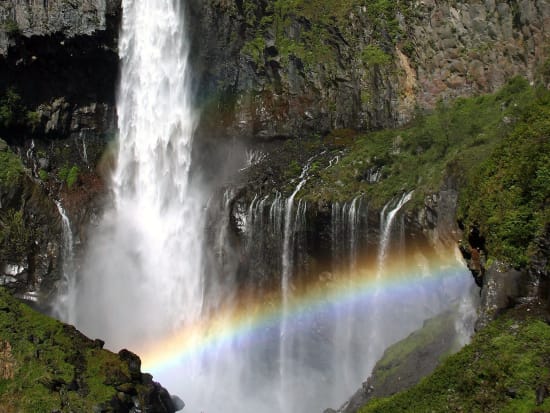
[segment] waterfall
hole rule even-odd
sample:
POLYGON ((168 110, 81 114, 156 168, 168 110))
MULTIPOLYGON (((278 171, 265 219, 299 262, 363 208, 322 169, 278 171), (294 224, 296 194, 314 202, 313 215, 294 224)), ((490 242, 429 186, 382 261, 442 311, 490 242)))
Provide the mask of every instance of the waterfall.
POLYGON ((412 197, 412 192, 404 193, 393 208, 388 212, 386 212, 393 202, 393 200, 386 204, 382 210, 380 216, 380 233, 381 235, 379 249, 378 261, 379 270, 377 276, 378 278, 382 274, 386 263, 386 258, 390 241, 393 222, 397 214, 400 210, 412 197))
POLYGON ((60 281, 58 282, 57 293, 53 308, 53 312, 56 317, 65 322, 72 324, 75 322, 75 294, 76 284, 74 262, 74 245, 72 229, 68 216, 60 201, 55 201, 59 213, 61 218, 62 228, 62 272, 60 281))
POLYGON ((113 208, 105 213, 102 222, 94 235, 85 262, 85 273, 78 288, 79 308, 77 319, 79 327, 89 334, 106 337, 108 345, 116 348, 155 339, 184 324, 199 319, 203 307, 202 248, 203 223, 202 198, 190 182, 191 156, 195 119, 190 102, 186 36, 180 2, 158 0, 144 1, 124 0, 122 25, 119 43, 121 63, 121 77, 117 101, 119 144, 117 163, 112 179, 113 208))
MULTIPOLYGON (((313 273, 311 285, 300 285, 305 244, 306 203, 295 199, 307 181, 312 158, 306 163, 291 195, 285 199, 281 193, 257 194, 250 203, 232 208, 234 193, 227 190, 217 208, 224 217, 218 230, 205 239, 207 194, 191 178, 191 156, 195 118, 190 102, 186 36, 180 2, 123 0, 123 17, 120 38, 121 78, 117 101, 119 151, 111 186, 114 201, 91 236, 76 287, 74 313, 77 326, 90 336, 106 338, 107 346, 117 350, 123 346, 131 349, 153 347, 154 356, 174 355, 167 362, 146 364, 158 381, 183 398, 190 412, 288 413, 319 410, 344 400, 368 374, 367 366, 377 360, 367 357, 372 342, 393 342, 419 327, 426 318, 443 309, 463 290, 462 285, 450 286, 444 297, 428 309, 416 295, 384 297, 382 289, 373 297, 369 277, 361 273, 359 251, 367 229, 361 222, 363 200, 360 196, 333 209, 335 239, 342 240, 339 251, 346 256, 345 270, 357 276, 357 291, 352 279, 337 280, 342 291, 319 285, 320 275, 313 273), (390 319, 386 331, 378 304, 389 310, 394 305, 411 310, 390 319), (225 246, 231 237, 237 238, 234 249, 225 246), (207 266, 206 255, 221 264, 207 266), (234 234, 226 229, 234 221, 234 234)), ((384 210, 376 278, 380 281, 389 253, 392 223, 399 209, 411 198, 409 193, 396 203, 388 204, 384 210)), ((265 155, 249 155, 247 168, 265 155)), ((427 290, 437 289, 440 285, 423 287, 427 290)))
POLYGON ((368 210, 363 204, 363 195, 358 195, 351 202, 341 204, 338 202, 334 202, 331 207, 331 234, 332 266, 333 271, 353 273, 357 268, 357 263, 361 240, 367 233, 367 227, 362 221, 368 210))
POLYGON ((374 331, 373 338, 369 344, 368 351, 369 356, 368 365, 369 372, 373 368, 375 363, 385 349, 390 343, 385 335, 379 333, 384 325, 383 319, 388 316, 391 312, 386 310, 384 297, 380 297, 382 292, 381 284, 388 261, 388 257, 392 235, 393 224, 397 214, 401 209, 412 197, 413 191, 402 194, 396 203, 394 199, 391 200, 385 205, 380 213, 380 232, 379 247, 377 259, 376 285, 376 291, 373 299, 371 313, 371 327, 374 331))

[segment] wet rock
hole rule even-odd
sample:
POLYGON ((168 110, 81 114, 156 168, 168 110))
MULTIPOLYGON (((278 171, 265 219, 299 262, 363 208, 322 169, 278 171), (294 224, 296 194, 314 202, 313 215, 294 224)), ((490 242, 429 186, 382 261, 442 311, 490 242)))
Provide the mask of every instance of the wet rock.
MULTIPOLYGON (((207 96, 219 96, 215 108, 224 107, 223 119, 217 119, 215 114, 206 116, 207 129, 217 125, 219 134, 260 139, 274 139, 281 136, 294 137, 325 132, 334 128, 380 128, 402 123, 410 119, 416 107, 431 108, 440 100, 494 91, 516 74, 532 80, 539 64, 548 54, 544 49, 549 36, 544 29, 550 17, 550 8, 545 2, 535 1, 516 2, 513 7, 503 2, 420 2, 414 6, 414 12, 397 13, 401 32, 399 43, 385 37, 377 38, 375 32, 380 30, 365 14, 364 10, 352 9, 346 17, 346 26, 339 26, 337 22, 319 24, 314 17, 291 12, 285 17, 284 36, 297 44, 318 24, 324 49, 323 64, 312 64, 299 51, 289 53, 275 41, 277 30, 264 22, 273 17, 265 3, 253 1, 252 12, 240 1, 194 0, 188 4, 193 20, 202 22, 193 27, 191 35, 198 46, 192 52, 192 60, 196 73, 201 73, 199 89, 207 96), (388 68, 365 66, 361 58, 366 46, 379 43, 392 60, 388 68), (252 43, 257 53, 250 53, 252 43)), ((312 45, 306 45, 307 50, 314 53, 312 45)))
POLYGON ((497 261, 485 273, 483 279, 483 285, 481 291, 480 311, 478 320, 476 323, 476 331, 484 327, 499 314, 504 310, 513 307, 522 294, 521 286, 524 281, 524 277, 523 273, 497 261))
POLYGON ((173 405, 176 411, 184 410, 185 404, 178 396, 174 395, 173 395, 171 397, 173 405))

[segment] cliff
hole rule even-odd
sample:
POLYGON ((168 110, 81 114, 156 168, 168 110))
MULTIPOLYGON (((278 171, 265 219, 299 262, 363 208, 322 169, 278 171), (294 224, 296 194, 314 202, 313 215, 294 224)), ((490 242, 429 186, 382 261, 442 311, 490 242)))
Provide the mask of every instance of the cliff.
POLYGON ((0 212, 3 224, 2 231, 14 223, 14 216, 19 220, 19 244, 13 244, 13 236, 4 236, 4 242, 13 245, 25 245, 16 251, 11 248, 0 255, 0 274, 4 284, 21 297, 46 305, 59 275, 62 244, 61 218, 53 201, 62 201, 71 216, 77 237, 85 238, 84 229, 97 212, 103 190, 102 179, 97 169, 109 141, 114 137, 116 117, 114 107, 118 67, 117 44, 120 16, 120 1, 102 1, 67 2, 63 1, 30 2, 11 1, 0 3, 0 136, 9 146, 2 144, 3 168, 10 162, 17 165, 18 173, 6 180, 2 188, 2 204, 0 212), (15 160, 11 153, 18 155, 19 161, 15 160))
POLYGON ((305 136, 341 128, 374 129, 400 125, 411 119, 416 108, 434 108, 436 101, 494 91, 517 74, 534 81, 536 71, 546 56, 550 7, 546 1, 454 1, 450 2, 422 1, 401 2, 379 1, 364 4, 358 1, 348 1, 328 6, 324 2, 279 0, 274 2, 208 0, 189 4, 194 24, 191 32, 195 51, 192 59, 197 75, 199 101, 205 105, 207 122, 217 122, 222 134, 259 139, 305 136))

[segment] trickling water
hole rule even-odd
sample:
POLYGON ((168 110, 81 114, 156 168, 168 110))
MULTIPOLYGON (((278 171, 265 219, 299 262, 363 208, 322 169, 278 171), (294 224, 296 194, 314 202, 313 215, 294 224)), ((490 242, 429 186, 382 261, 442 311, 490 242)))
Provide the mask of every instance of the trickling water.
POLYGON ((74 262, 74 245, 72 229, 68 216, 60 201, 54 201, 61 217, 62 229, 62 275, 57 288, 58 292, 54 304, 53 311, 55 316, 61 320, 74 325, 75 319, 75 312, 76 284, 74 262))
POLYGON ((88 165, 89 165, 88 159, 87 146, 86 139, 85 135, 83 131, 80 132, 80 137, 82 141, 82 147, 83 159, 87 166, 88 165))

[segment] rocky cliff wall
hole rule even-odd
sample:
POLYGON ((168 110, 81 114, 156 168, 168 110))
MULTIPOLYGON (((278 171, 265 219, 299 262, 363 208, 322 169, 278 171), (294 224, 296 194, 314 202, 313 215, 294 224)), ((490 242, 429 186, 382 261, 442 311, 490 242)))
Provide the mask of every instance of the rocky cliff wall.
POLYGON ((9 148, 3 143, 2 149, 6 154, 2 166, 7 168, 8 159, 15 162, 10 154, 17 154, 22 164, 18 169, 17 179, 7 178, 0 189, 2 200, 0 214, 3 225, 2 232, 9 235, 6 227, 17 224, 21 234, 14 237, 21 241, 21 248, 4 250, 0 260, 0 276, 3 284, 23 297, 39 301, 51 292, 60 274, 63 245, 60 214, 53 201, 61 201, 70 218, 75 239, 84 239, 86 226, 96 213, 104 187, 98 168, 109 141, 113 139, 116 131, 115 97, 118 74, 117 40, 121 13, 120 1, 98 0, 70 2, 64 1, 13 1, 1 2, 0 10, 0 137, 8 143, 9 148))
POLYGON ((546 57, 550 23, 550 4, 546 1, 442 1, 424 0, 404 3, 382 2, 366 5, 351 1, 328 7, 320 2, 211 0, 190 3, 192 19, 202 23, 193 25, 194 59, 200 100, 207 110, 205 115, 210 127, 215 120, 226 134, 259 139, 293 137, 324 132, 337 128, 369 129, 394 126, 409 121, 416 108, 432 108, 438 100, 494 91, 512 76, 520 74, 532 80, 538 67, 546 57))

